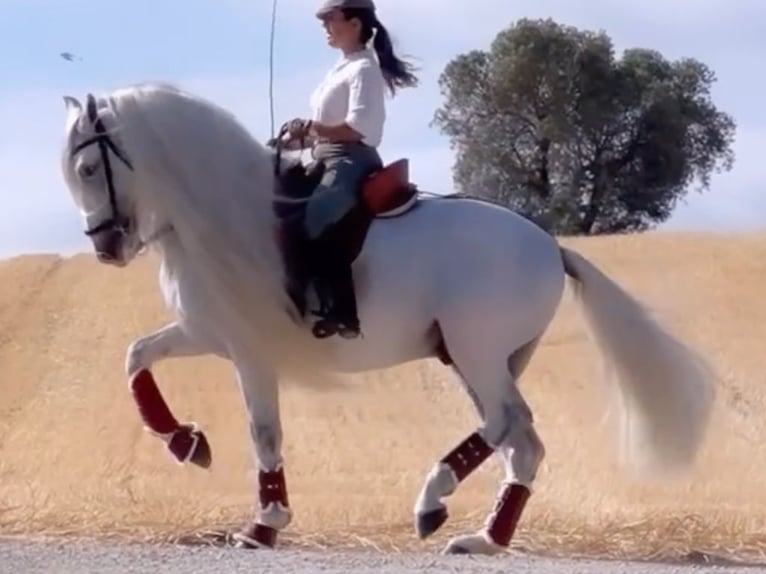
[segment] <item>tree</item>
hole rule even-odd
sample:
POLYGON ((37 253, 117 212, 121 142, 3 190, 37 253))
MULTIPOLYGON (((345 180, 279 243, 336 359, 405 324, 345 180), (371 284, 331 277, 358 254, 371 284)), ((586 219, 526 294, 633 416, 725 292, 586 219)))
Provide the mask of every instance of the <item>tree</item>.
POLYGON ((711 173, 731 169, 735 158, 731 146, 736 128, 733 118, 715 108, 709 92, 716 75, 701 62, 689 58, 671 62, 654 50, 633 48, 616 59, 611 39, 603 32, 594 33, 560 25, 551 20, 523 20, 498 33, 489 51, 470 51, 449 62, 438 81, 446 101, 434 116, 434 124, 449 137, 458 157, 453 171, 458 193, 502 202, 557 234, 589 234, 643 231, 668 218, 679 199, 696 179, 700 190, 709 188, 711 173))

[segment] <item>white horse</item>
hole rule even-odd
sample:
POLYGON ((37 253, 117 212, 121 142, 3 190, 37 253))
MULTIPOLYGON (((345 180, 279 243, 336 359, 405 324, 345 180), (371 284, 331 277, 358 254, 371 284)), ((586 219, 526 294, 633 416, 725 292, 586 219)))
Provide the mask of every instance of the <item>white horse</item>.
POLYGON ((282 463, 282 436, 277 382, 289 376, 313 385, 325 374, 379 369, 434 356, 455 367, 483 424, 432 467, 414 507, 416 533, 423 538, 435 532, 448 518, 444 499, 491 454, 497 453, 507 470, 495 506, 481 529, 449 540, 445 553, 496 553, 508 547, 545 452, 518 386, 520 376, 559 306, 567 275, 573 281, 586 323, 611 372, 620 410, 623 456, 633 470, 656 475, 691 469, 705 434, 714 397, 714 377, 705 361, 656 323, 636 300, 579 254, 558 245, 553 237, 508 209, 467 198, 422 198, 397 218, 375 218, 353 268, 363 337, 351 341, 338 337, 316 339, 285 289, 285 269, 278 239, 274 201, 281 188, 275 169, 275 151, 258 143, 228 112, 198 97, 166 85, 140 85, 117 90, 97 99, 88 93, 86 106, 68 95, 63 175, 101 262, 124 267, 149 245, 161 255, 160 289, 178 321, 133 342, 125 363, 131 390, 148 430, 163 438, 178 461, 210 465, 210 449, 204 436, 193 423, 178 423, 163 401, 150 371, 156 360, 213 353, 233 362, 244 400, 259 477, 260 504, 254 520, 235 536, 240 546, 274 547, 278 531, 289 525, 291 515, 282 463))

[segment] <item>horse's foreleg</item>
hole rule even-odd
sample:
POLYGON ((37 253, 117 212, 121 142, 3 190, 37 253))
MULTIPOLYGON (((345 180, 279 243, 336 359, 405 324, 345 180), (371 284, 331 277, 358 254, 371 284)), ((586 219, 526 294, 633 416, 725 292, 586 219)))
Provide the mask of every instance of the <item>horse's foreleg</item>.
POLYGON ((177 461, 182 464, 191 462, 205 468, 209 467, 211 463, 210 447, 203 433, 198 430, 196 423, 180 423, 173 415, 158 387, 151 371, 152 365, 160 360, 176 357, 200 355, 210 351, 190 338, 177 323, 171 323, 153 333, 134 341, 128 349, 125 367, 130 383, 130 389, 147 430, 162 439, 177 461))
POLYGON ((278 531, 287 527, 292 517, 289 505, 283 466, 282 449, 282 431, 279 411, 278 380, 276 375, 266 370, 237 362, 237 376, 242 392, 247 413, 248 422, 258 475, 259 509, 256 519, 233 536, 241 546, 260 548, 273 548, 276 543, 278 531))

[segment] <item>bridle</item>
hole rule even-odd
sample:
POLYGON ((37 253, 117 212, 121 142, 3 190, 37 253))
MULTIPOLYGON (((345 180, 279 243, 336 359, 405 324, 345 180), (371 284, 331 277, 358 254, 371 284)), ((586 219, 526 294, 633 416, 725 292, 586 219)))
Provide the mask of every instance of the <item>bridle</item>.
POLYGON ((105 173, 108 195, 112 212, 112 216, 94 227, 88 229, 84 232, 86 236, 92 236, 107 230, 127 235, 130 225, 130 220, 119 212, 113 178, 113 174, 108 152, 110 150, 133 172, 133 167, 131 163, 109 136, 98 113, 96 99, 92 94, 88 94, 86 106, 87 115, 94 127, 96 135, 81 143, 72 150, 72 156, 94 143, 98 145, 105 173))

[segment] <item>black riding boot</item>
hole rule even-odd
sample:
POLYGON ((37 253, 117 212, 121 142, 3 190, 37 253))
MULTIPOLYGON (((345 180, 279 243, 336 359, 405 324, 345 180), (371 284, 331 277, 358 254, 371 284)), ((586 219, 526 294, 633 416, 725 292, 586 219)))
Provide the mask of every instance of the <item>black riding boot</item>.
POLYGON ((320 318, 314 325, 312 332, 317 338, 324 338, 337 333, 345 338, 359 337, 360 331, 351 263, 346 260, 345 250, 336 237, 338 229, 330 229, 313 242, 314 282, 321 307, 317 314, 320 318))
POLYGON ((320 318, 314 325, 312 331, 315 336, 321 338, 327 337, 337 333, 345 338, 357 338, 360 333, 360 325, 358 319, 351 266, 339 266, 334 269, 328 269, 319 280, 323 283, 323 288, 318 289, 319 293, 324 290, 322 308, 319 313, 320 318))

